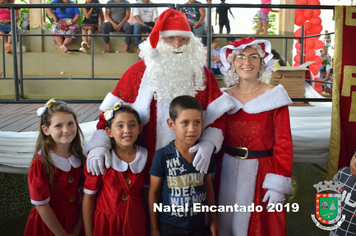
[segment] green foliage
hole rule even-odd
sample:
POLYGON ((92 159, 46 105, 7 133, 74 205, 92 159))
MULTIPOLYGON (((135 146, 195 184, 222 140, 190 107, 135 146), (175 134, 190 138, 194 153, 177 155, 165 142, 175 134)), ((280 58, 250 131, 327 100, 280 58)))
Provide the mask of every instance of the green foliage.
MULTIPOLYGON (((21 8, 20 11, 19 19, 17 23, 18 26, 21 30, 21 22, 22 22, 25 15, 25 14, 29 14, 29 8, 21 8)), ((29 3, 25 0, 20 0, 17 2, 16 0, 16 3, 23 4, 27 4, 29 3)))
MULTIPOLYGON (((267 34, 270 35, 276 35, 278 31, 277 26, 277 14, 273 12, 270 12, 269 15, 269 23, 268 30, 267 34)), ((252 20, 253 24, 253 28, 256 32, 258 28, 258 11, 253 18, 252 20)), ((263 32, 264 31, 260 32, 263 33, 263 32)))

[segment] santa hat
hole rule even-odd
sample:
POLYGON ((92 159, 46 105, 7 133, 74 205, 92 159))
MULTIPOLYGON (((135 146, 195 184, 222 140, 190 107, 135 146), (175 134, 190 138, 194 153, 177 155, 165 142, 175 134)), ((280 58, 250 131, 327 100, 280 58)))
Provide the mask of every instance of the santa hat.
POLYGON ((175 36, 183 36, 192 37, 194 36, 192 32, 188 22, 186 19, 184 14, 178 11, 171 9, 169 9, 161 13, 151 33, 150 34, 149 39, 152 49, 157 51, 154 53, 158 53, 156 47, 158 43, 160 37, 175 36))
POLYGON ((223 65, 222 69, 221 67, 221 72, 225 75, 226 75, 228 70, 230 69, 231 63, 227 60, 229 55, 234 51, 232 50, 242 50, 247 47, 258 44, 262 49, 265 53, 263 59, 267 67, 272 67, 272 65, 276 63, 272 60, 273 56, 271 52, 271 45, 269 41, 268 40, 264 40, 258 39, 252 37, 248 37, 246 38, 242 38, 239 40, 234 41, 233 43, 222 48, 220 52, 220 58, 223 65))

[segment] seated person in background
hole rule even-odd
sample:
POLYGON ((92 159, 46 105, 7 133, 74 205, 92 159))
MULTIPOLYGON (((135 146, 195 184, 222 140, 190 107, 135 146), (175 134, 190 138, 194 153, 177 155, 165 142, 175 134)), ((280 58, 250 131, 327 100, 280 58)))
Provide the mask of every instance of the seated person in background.
POLYGON ((227 37, 226 41, 227 45, 231 44, 237 39, 234 37, 227 37))
MULTIPOLYGON (((326 69, 321 69, 320 72, 320 79, 322 79, 324 81, 326 77, 327 73, 326 75, 326 69)), ((325 87, 325 84, 322 85, 323 91, 325 87)))
MULTIPOLYGON (((97 31, 101 32, 101 26, 104 19, 103 13, 101 8, 100 7, 96 8, 92 7, 85 7, 87 8, 83 8, 83 10, 84 18, 81 26, 81 30, 82 34, 92 34, 96 32, 97 31)), ((91 37, 86 36, 82 36, 82 39, 81 48, 78 50, 84 53, 86 53, 90 48, 91 41, 91 37)), ((97 0, 87 0, 86 2, 87 4, 96 3, 101 3, 97 0)))
POLYGON ((320 69, 319 70, 320 73, 322 69, 327 69, 327 66, 330 65, 331 61, 331 57, 328 53, 328 47, 326 46, 325 45, 321 51, 321 55, 320 55, 322 59, 322 65, 320 69))
MULTIPOLYGON (((0 34, 7 34, 11 35, 11 16, 10 9, 4 8, 0 8, 0 34)), ((5 50, 6 53, 8 53, 12 52, 12 40, 11 36, 4 36, 5 50)), ((12 0, 2 0, 1 2, 0 0, 0 4, 13 4, 12 0)), ((15 11, 15 21, 17 22, 19 19, 19 11, 17 8, 15 11)), ((2 41, 4 37, 0 37, 1 42, 2 41)), ((17 24, 15 27, 16 27, 17 30, 17 24)))
MULTIPOLYGON (((222 74, 220 71, 220 69, 222 65, 220 58, 220 51, 219 42, 220 42, 219 38, 214 38, 212 39, 211 48, 211 60, 210 65, 211 63, 211 71, 214 75, 217 74, 222 74)), ((204 65, 208 67, 208 63, 204 63, 206 64, 204 65)), ((205 48, 207 48, 206 46, 205 48)))
MULTIPOLYGON (((187 20, 194 35, 199 36, 205 36, 206 34, 206 27, 204 21, 206 12, 204 7, 184 7, 180 10, 185 14, 187 20)), ((185 4, 193 4, 198 3, 196 4, 201 4, 201 2, 194 0, 187 0, 189 1, 185 4)), ((206 37, 202 37, 202 41, 205 47, 207 42, 207 41, 206 37)))
MULTIPOLYGON (((153 29, 147 26, 143 26, 141 30, 141 34, 146 36, 141 36, 140 40, 138 45, 139 45, 148 38, 148 37, 152 30, 153 29)), ((137 54, 141 53, 140 52, 139 46, 137 49, 137 54)))
POLYGON ((273 60, 277 62, 272 66, 290 66, 288 62, 286 63, 283 57, 281 57, 279 53, 276 50, 272 49, 271 52, 273 55, 273 60))
MULTIPOLYGON (((121 31, 126 33, 124 34, 132 34, 133 32, 133 27, 131 23, 128 20, 130 16, 131 12, 129 7, 107 7, 106 10, 106 14, 107 22, 102 23, 102 33, 105 34, 109 35, 110 32, 119 32, 121 31)), ((111 53, 110 38, 109 36, 104 36, 104 40, 106 45, 105 51, 102 52, 104 53, 111 53)), ((131 38, 132 37, 128 36, 125 39, 125 44, 124 49, 125 53, 130 53, 129 49, 129 45, 131 42, 131 38)), ((125 0, 110 0, 106 3, 111 4, 129 4, 129 1, 125 0)))
MULTIPOLYGON (((148 27, 153 28, 158 18, 158 13, 157 8, 149 7, 145 8, 133 8, 132 14, 136 21, 136 23, 134 23, 133 28, 134 34, 142 34, 142 28, 144 27, 148 27)), ((136 4, 137 3, 151 4, 153 3, 149 0, 137 0, 136 4)), ((136 37, 135 38, 135 44, 138 48, 138 45, 142 42, 140 36, 136 37)))
MULTIPOLYGON (((55 35, 62 34, 67 36, 53 36, 54 41, 60 48, 63 53, 65 53, 68 51, 67 46, 76 38, 71 34, 78 34, 78 25, 77 23, 80 19, 81 14, 79 8, 74 7, 72 8, 46 8, 47 13, 54 21, 52 25, 52 34, 55 35)), ((70 0, 53 0, 50 4, 58 4, 62 3, 69 4, 77 4, 70 0)))

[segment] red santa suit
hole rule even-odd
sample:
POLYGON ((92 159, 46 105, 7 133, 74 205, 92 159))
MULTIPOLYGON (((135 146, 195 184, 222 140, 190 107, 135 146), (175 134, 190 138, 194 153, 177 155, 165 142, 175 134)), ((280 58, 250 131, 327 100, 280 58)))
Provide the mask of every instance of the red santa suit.
POLYGON ((290 128, 288 105, 291 101, 282 85, 281 84, 269 91, 264 93, 244 104, 233 97, 230 97, 237 107, 228 112, 227 120, 226 135, 224 142, 224 146, 235 148, 236 147, 245 147, 250 151, 273 150, 273 154, 263 157, 250 158, 243 160, 239 159, 226 152, 224 154, 221 166, 221 171, 219 197, 218 205, 232 205, 236 204, 240 206, 263 206, 263 212, 256 212, 254 207, 254 212, 226 212, 218 215, 220 235, 228 236, 232 235, 237 236, 249 236, 268 235, 279 236, 286 235, 285 212, 267 212, 266 208, 269 203, 261 201, 269 188, 283 194, 290 193, 292 184, 291 179, 293 156, 293 147, 290 128))
POLYGON ((85 167, 85 174, 86 178, 84 186, 84 193, 89 194, 96 194, 94 217, 94 224, 93 235, 102 236, 100 235, 111 236, 115 236, 119 235, 126 236, 146 236, 146 215, 142 192, 144 181, 147 177, 149 169, 147 165, 147 149, 136 145, 136 157, 131 163, 127 163, 116 156, 114 150, 111 151, 112 165, 110 168, 106 169, 104 175, 95 176, 87 172, 85 167))
MULTIPOLYGON (((150 79, 145 72, 146 67, 144 61, 140 60, 128 69, 121 78, 112 92, 107 95, 99 108, 103 111, 112 107, 118 101, 122 100, 125 104, 131 106, 138 111, 144 127, 142 132, 144 137, 146 147, 148 150, 148 158, 150 164, 155 151, 165 146, 171 141, 175 139, 175 134, 173 130, 170 130, 166 122, 169 117, 169 105, 170 101, 165 101, 158 104, 154 98, 154 92, 148 83, 150 79)), ((218 151, 220 149, 223 138, 223 132, 225 125, 226 112, 233 106, 228 95, 221 92, 214 75, 204 66, 205 77, 206 77, 205 85, 206 87, 204 91, 197 91, 196 97, 200 102, 203 108, 204 124, 204 129, 202 138, 210 140, 218 151)), ((96 140, 107 140, 102 142, 88 143, 85 149, 91 149, 98 146, 103 146, 111 148, 107 135, 104 129, 106 122, 102 113, 99 118, 97 126, 101 131, 95 133, 93 137, 97 136, 96 140)))
MULTIPOLYGON (((168 127, 166 122, 169 117, 169 105, 172 99, 154 99, 155 92, 153 88, 149 83, 153 81, 148 74, 144 60, 141 60, 130 67, 121 78, 112 92, 107 95, 99 108, 103 111, 112 107, 118 101, 122 100, 124 104, 132 107, 137 110, 140 115, 144 127, 142 132, 145 140, 145 146, 148 150, 148 161, 151 165, 155 151, 165 146, 175 138, 175 132, 168 127)), ((204 129, 201 140, 209 140, 211 144, 208 141, 204 144, 213 151, 214 146, 216 152, 220 150, 224 135, 223 131, 225 127, 225 113, 233 107, 233 105, 228 95, 222 93, 213 74, 204 65, 197 62, 198 68, 203 68, 204 88, 197 89, 195 97, 200 101, 203 109, 204 129)), ((161 14, 154 27, 150 36, 149 40, 151 47, 151 57, 147 57, 149 60, 160 53, 156 47, 159 43, 159 37, 180 36, 189 37, 191 41, 195 40, 188 23, 185 17, 182 13, 172 9, 168 9, 161 14)), ((91 141, 85 146, 85 153, 97 147, 101 147, 112 148, 108 137, 104 130, 106 122, 102 114, 97 126, 98 130, 94 134, 91 141)), ((193 71, 191 75, 192 81, 197 81, 201 78, 194 78, 193 71)), ((200 50, 201 56, 204 61, 203 50, 200 50)), ((181 92, 187 94, 178 94, 181 95, 192 95, 188 92, 181 92)), ((172 77, 166 79, 175 80, 176 78, 172 77)), ((196 46, 204 48, 201 44, 196 46)), ((172 61, 174 61, 174 57, 172 53, 172 61)), ((206 154, 210 159, 210 153, 206 154)), ((201 159, 205 163, 206 159, 201 159)), ((181 68, 183 72, 185 68, 181 68)), ((90 161, 90 153, 88 159, 90 161)))
MULTIPOLYGON (((51 155, 52 159, 56 168, 54 176, 54 182, 51 190, 48 183, 48 177, 43 165, 40 154, 37 156, 31 164, 28 176, 29 188, 31 200, 31 203, 35 205, 42 205, 49 203, 59 222, 66 232, 70 233, 74 226, 78 221, 80 213, 79 196, 78 190, 82 172, 81 164, 81 160, 73 156, 66 158, 61 157, 52 152, 51 155)), ((40 235, 43 236, 54 236, 53 232, 46 226, 36 208, 34 207, 28 218, 24 234, 26 236, 40 235)))

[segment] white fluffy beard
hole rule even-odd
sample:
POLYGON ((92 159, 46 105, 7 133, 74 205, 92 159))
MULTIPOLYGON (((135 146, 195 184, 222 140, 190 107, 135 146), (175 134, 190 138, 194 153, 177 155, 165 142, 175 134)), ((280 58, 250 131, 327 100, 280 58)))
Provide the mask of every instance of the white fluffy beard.
POLYGON ((149 84, 155 93, 155 99, 158 101, 170 101, 174 98, 181 95, 186 95, 195 96, 198 91, 203 91, 205 88, 204 82, 205 82, 204 64, 206 59, 205 56, 205 50, 200 42, 196 38, 191 38, 189 43, 179 48, 176 48, 160 39, 157 46, 158 55, 152 57, 152 49, 148 40, 140 45, 141 52, 140 57, 144 59, 146 66, 146 72, 150 79, 149 84))

